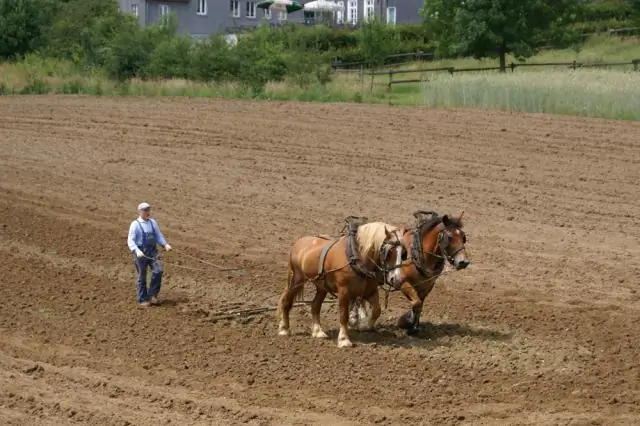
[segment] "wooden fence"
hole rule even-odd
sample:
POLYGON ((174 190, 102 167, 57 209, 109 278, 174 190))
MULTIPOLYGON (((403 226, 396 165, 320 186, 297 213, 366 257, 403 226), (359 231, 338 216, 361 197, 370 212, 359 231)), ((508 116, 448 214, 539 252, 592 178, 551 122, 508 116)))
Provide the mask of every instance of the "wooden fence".
MULTIPOLYGON (((434 72, 448 72, 451 74, 463 72, 472 72, 500 70, 500 67, 459 68, 451 67, 441 67, 437 68, 403 69, 393 69, 364 73, 369 76, 375 76, 388 75, 388 91, 394 84, 416 83, 423 82, 422 78, 415 78, 395 79, 394 76, 401 74, 422 74, 434 72)), ((511 63, 506 67, 512 71, 519 67, 567 67, 571 69, 598 67, 604 67, 632 65, 635 71, 638 71, 640 64, 640 59, 634 59, 630 61, 623 61, 602 63, 598 62, 594 63, 584 63, 575 61, 571 62, 524 63, 511 63)))
MULTIPOLYGON (((400 65, 408 62, 421 61, 430 62, 438 59, 433 52, 416 52, 414 53, 394 54, 390 55, 385 58, 384 65, 400 65)), ((340 72, 357 72, 364 73, 367 64, 363 61, 352 61, 346 62, 338 61, 334 61, 331 65, 334 70, 340 72)), ((629 28, 610 29, 600 32, 579 34, 582 42, 589 37, 603 34, 610 35, 618 35, 622 36, 635 35, 640 33, 640 27, 627 27, 629 28)), ((540 50, 547 50, 553 48, 550 46, 542 46, 540 50)))

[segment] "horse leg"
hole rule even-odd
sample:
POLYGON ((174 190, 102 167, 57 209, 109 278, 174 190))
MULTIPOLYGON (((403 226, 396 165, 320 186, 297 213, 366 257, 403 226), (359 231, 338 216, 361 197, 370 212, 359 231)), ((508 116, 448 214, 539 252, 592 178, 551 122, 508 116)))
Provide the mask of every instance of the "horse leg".
POLYGON ((315 295, 311 305, 312 321, 312 337, 319 338, 328 338, 327 334, 323 330, 320 323, 320 317, 321 307, 324 300, 327 294, 325 290, 318 288, 315 295))
POLYGON ((419 319, 423 305, 423 299, 409 282, 405 281, 401 286, 400 290, 411 303, 411 309, 399 318, 398 322, 398 326, 407 330, 407 334, 415 334, 417 331, 417 326, 419 323, 419 319))
POLYGON ((418 292, 419 302, 419 309, 414 309, 414 314, 415 314, 413 330, 418 331, 420 318, 424 305, 424 301, 433 289, 434 285, 433 281, 428 283, 424 286, 420 288, 418 292))
POLYGON ((341 286, 338 290, 339 318, 340 324, 340 329, 338 337, 338 347, 340 348, 353 346, 353 345, 349 338, 347 326, 349 321, 350 303, 350 296, 347 289, 341 286))
POLYGON ((369 320, 369 315, 366 308, 366 300, 358 298, 350 303, 349 314, 349 321, 348 326, 352 329, 359 329, 361 323, 365 320, 369 320))
POLYGON ((290 312, 293 306, 294 298, 303 290, 302 280, 298 279, 290 266, 288 272, 287 286, 280 298, 278 306, 278 310, 280 314, 280 322, 278 332, 280 336, 290 336, 290 312))
POLYGON ((377 321, 381 314, 381 308, 379 298, 379 290, 376 286, 375 292, 365 300, 370 304, 371 308, 371 314, 367 318, 367 325, 360 328, 360 331, 376 331, 375 325, 377 321))

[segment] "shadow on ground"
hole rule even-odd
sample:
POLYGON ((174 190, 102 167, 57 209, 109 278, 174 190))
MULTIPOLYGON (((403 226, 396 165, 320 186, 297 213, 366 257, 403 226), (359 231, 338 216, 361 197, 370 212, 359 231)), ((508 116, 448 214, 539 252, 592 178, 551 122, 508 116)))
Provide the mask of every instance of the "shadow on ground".
MULTIPOLYGON (((350 329, 349 334, 351 341, 355 344, 361 344, 389 347, 418 348, 452 347, 457 343, 451 338, 462 337, 469 337, 486 341, 508 341, 512 338, 512 334, 486 328, 478 328, 456 323, 442 323, 438 324, 422 323, 415 334, 409 335, 402 329, 394 325, 379 325, 375 331, 361 331, 350 329)), ((330 339, 337 339, 339 329, 331 329, 326 331, 330 339)))

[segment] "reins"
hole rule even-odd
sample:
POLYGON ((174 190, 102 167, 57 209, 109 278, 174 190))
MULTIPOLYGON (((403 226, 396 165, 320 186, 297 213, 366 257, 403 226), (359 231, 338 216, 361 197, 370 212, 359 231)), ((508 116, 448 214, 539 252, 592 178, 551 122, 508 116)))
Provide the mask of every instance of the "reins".
MULTIPOLYGON (((224 267, 214 263, 198 258, 187 253, 183 250, 172 248, 171 252, 172 251, 176 251, 186 257, 190 258, 199 262, 216 268, 221 271, 234 271, 243 270, 240 268, 234 268, 224 267)), ((179 268, 197 271, 207 271, 207 268, 198 268, 182 265, 177 263, 162 261, 164 264, 179 268)), ((159 252, 155 257, 150 257, 145 255, 141 256, 147 259, 157 261, 155 260, 160 260, 159 252)))

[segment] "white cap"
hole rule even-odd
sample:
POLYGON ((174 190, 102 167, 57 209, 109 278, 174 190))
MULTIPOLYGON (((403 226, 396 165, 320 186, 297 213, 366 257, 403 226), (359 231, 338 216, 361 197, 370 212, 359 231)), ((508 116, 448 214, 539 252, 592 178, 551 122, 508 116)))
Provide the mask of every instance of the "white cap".
POLYGON ((138 211, 146 209, 151 207, 151 205, 145 202, 143 202, 138 205, 138 211))

